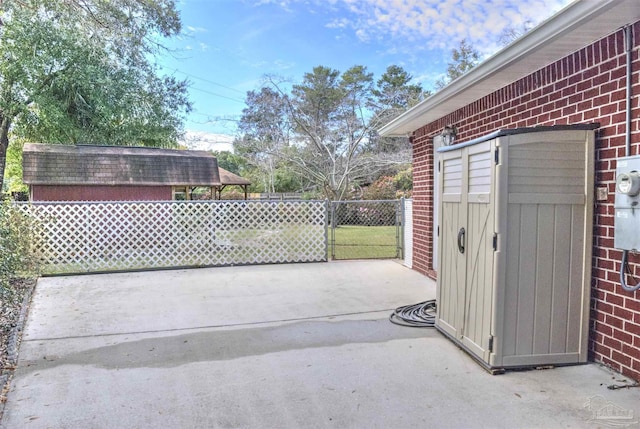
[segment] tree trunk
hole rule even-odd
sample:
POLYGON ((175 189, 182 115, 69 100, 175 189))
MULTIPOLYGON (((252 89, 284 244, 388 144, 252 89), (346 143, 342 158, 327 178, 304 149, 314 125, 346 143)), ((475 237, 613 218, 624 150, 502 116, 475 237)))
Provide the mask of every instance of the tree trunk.
POLYGON ((0 195, 3 192, 4 178, 7 151, 9 143, 9 139, 8 135, 11 121, 7 116, 0 115, 0 195))

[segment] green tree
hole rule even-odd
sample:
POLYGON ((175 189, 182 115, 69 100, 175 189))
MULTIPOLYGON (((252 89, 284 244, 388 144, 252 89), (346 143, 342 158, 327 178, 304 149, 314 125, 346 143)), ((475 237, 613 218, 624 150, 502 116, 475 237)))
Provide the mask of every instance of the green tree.
POLYGON ((54 0, 5 0, 0 5, 0 179, 4 177, 6 153, 11 136, 53 143, 74 143, 79 142, 138 145, 175 146, 182 131, 182 117, 190 108, 186 95, 186 82, 159 76, 151 58, 161 50, 160 40, 178 33, 182 27, 173 0, 90 0, 76 1, 54 0))
MULTIPOLYGON (((411 83, 413 77, 401 67, 396 65, 391 65, 377 81, 376 86, 372 91, 374 98, 372 109, 374 116, 372 120, 379 124, 373 131, 368 141, 367 150, 371 152, 384 154, 395 153, 406 153, 406 161, 410 160, 411 147, 407 137, 380 137, 376 130, 379 126, 389 122, 430 95, 429 91, 424 91, 420 85, 411 83)), ((394 172, 389 169, 383 173, 390 174, 394 172)))
POLYGON ((7 150, 5 175, 6 177, 4 185, 7 193, 18 192, 24 192, 28 191, 28 187, 22 182, 22 148, 24 144, 24 140, 20 139, 12 139, 7 150))
POLYGON ((319 65, 304 75, 301 81, 294 85, 269 77, 260 92, 250 92, 247 97, 247 107, 240 122, 241 134, 235 144, 236 152, 250 159, 257 165, 269 160, 273 178, 277 169, 287 169, 295 173, 301 190, 315 192, 329 199, 345 199, 362 182, 370 182, 389 169, 395 174, 393 167, 410 161, 410 152, 406 146, 401 150, 380 150, 385 146, 374 144, 375 132, 389 116, 382 111, 388 109, 402 110, 421 99, 423 95, 419 86, 410 84, 411 77, 399 67, 390 68, 376 86, 373 75, 364 66, 356 65, 343 72, 319 65))
POLYGON ((442 89, 452 81, 461 76, 473 68, 478 64, 480 56, 477 50, 464 39, 460 43, 458 47, 453 49, 451 53, 451 61, 448 63, 446 76, 436 82, 436 89, 442 89))
POLYGON ((234 142, 234 148, 239 155, 245 158, 258 169, 263 192, 283 192, 276 190, 276 171, 280 164, 279 155, 289 144, 291 128, 287 111, 286 97, 269 87, 264 87, 257 91, 248 91, 246 99, 247 106, 243 111, 238 127, 241 135, 234 142))
POLYGON ((301 83, 293 86, 290 109, 298 140, 301 144, 293 147, 289 160, 300 175, 311 178, 326 198, 334 200, 344 199, 353 182, 364 176, 367 165, 367 158, 363 156, 363 145, 368 135, 370 125, 367 115, 367 107, 370 103, 370 94, 373 77, 363 66, 353 66, 341 75, 339 71, 318 65, 311 73, 305 74, 301 83))
POLYGON ((382 122, 387 123, 431 94, 424 91, 420 85, 411 83, 413 77, 401 67, 396 65, 392 65, 387 68, 385 72, 376 82, 376 87, 372 91, 375 101, 374 109, 382 122))
POLYGON ((217 160, 218 166, 238 175, 242 175, 248 167, 247 159, 228 151, 212 151, 217 160))

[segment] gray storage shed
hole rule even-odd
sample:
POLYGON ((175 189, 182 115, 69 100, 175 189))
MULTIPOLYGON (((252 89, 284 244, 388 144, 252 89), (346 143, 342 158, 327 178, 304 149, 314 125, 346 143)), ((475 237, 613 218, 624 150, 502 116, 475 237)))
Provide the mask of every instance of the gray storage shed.
POLYGON ((480 139, 439 149, 439 167, 440 235, 436 327, 493 372, 504 368, 587 362, 590 287, 594 158, 594 124, 586 125, 529 128, 498 131, 480 139))

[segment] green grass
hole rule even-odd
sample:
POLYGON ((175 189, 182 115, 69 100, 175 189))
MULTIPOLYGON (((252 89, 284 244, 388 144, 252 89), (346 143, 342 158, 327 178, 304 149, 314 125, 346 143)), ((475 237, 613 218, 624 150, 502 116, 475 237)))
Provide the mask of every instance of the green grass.
POLYGON ((397 258, 396 237, 396 226, 350 226, 341 226, 335 229, 335 236, 334 259, 362 259, 397 258))

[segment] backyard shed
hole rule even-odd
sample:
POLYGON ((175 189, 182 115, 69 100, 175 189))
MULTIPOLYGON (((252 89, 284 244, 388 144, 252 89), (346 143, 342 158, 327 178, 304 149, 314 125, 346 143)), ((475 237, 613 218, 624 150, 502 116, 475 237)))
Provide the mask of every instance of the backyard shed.
POLYGON ((492 371, 504 368, 587 362, 590 286, 593 191, 593 165, 594 131, 596 124, 586 126, 540 127, 498 131, 470 142, 440 148, 439 189, 441 221, 436 327, 492 371))
POLYGON ((30 187, 30 200, 35 201, 155 201, 175 199, 177 193, 184 192, 187 199, 191 189, 198 187, 208 187, 212 194, 221 184, 216 158, 210 152, 138 147, 83 145, 65 145, 25 144, 23 150, 23 181, 30 187))
MULTIPOLYGON (((438 148, 445 145, 469 142, 496 131, 530 127, 584 124, 599 124, 595 131, 592 236, 584 244, 592 254, 591 265, 581 273, 590 273, 589 333, 588 358, 605 364, 629 377, 640 380, 640 291, 627 291, 622 287, 624 278, 630 284, 638 284, 640 275, 640 257, 617 248, 614 242, 616 221, 615 197, 616 189, 616 169, 620 159, 640 155, 640 109, 638 101, 640 90, 640 8, 637 0, 575 1, 549 19, 382 128, 379 133, 388 136, 408 136, 413 146, 414 185, 413 200, 413 268, 432 278, 439 277, 437 256, 440 242, 444 240, 441 215, 438 211, 438 148)), ((529 297, 533 305, 544 305, 535 297, 529 297)))

